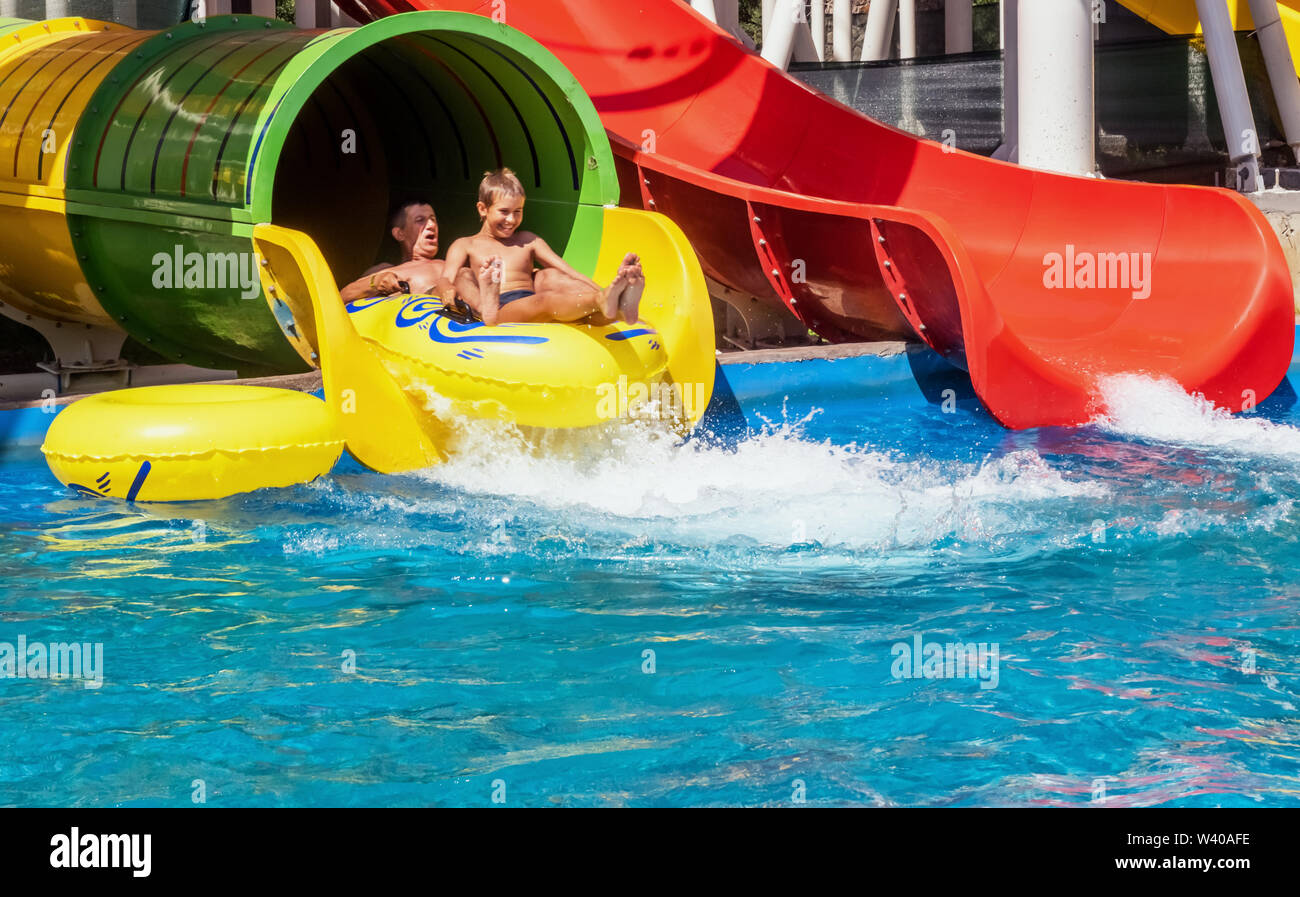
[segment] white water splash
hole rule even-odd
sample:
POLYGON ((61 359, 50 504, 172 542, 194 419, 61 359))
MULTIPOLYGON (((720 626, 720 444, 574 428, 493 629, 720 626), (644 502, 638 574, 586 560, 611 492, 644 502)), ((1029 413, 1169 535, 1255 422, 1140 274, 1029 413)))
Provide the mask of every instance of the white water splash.
MULTIPOLYGON (((727 449, 687 440, 651 424, 622 421, 587 430, 524 432, 508 425, 461 419, 455 422, 448 462, 417 474, 425 482, 486 500, 506 500, 509 515, 540 510, 562 534, 602 533, 618 538, 649 536, 678 544, 706 546, 737 539, 770 546, 831 545, 854 549, 926 546, 948 537, 984 540, 1043 526, 1042 513, 1025 513, 1025 504, 1059 506, 1059 499, 1106 496, 1105 486, 1068 480, 1030 449, 973 465, 897 458, 870 449, 809 440, 800 434, 800 423, 774 426, 727 449)), ((424 501, 389 495, 388 502, 424 501)))
POLYGON ((1300 460, 1300 429, 1251 416, 1237 416, 1215 406, 1202 396, 1189 394, 1175 381, 1134 374, 1123 374, 1104 379, 1101 384, 1105 412, 1092 422, 1101 429, 1115 434, 1170 444, 1219 449, 1243 455, 1269 456, 1300 460))

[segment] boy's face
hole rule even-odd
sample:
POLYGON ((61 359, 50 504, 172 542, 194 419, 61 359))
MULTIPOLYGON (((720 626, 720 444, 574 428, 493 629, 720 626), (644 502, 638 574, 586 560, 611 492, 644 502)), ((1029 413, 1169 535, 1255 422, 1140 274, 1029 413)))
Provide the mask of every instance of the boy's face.
POLYGON ((507 239, 515 233, 522 222, 525 200, 523 196, 515 196, 501 195, 494 199, 490 207, 478 202, 478 211, 484 218, 485 225, 492 236, 501 239, 507 239))

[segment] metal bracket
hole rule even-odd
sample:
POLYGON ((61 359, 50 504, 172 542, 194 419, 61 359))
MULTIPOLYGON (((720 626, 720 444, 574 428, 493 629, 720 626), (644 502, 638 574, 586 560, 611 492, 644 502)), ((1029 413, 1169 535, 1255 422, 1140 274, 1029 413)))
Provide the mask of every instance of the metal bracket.
POLYGON ((879 218, 872 218, 870 224, 870 230, 876 258, 879 265, 883 281, 903 315, 918 335, 924 336, 926 326, 913 307, 910 293, 905 280, 890 252, 888 241, 880 227, 885 223, 879 218))
MULTIPOLYGON (((70 321, 59 321, 23 311, 11 302, 0 301, 0 314, 33 329, 43 337, 54 354, 53 362, 38 362, 37 367, 57 376, 59 393, 74 391, 74 380, 91 379, 98 386, 106 383, 124 386, 129 384, 131 364, 120 359, 120 352, 128 334, 118 327, 70 321)), ((5 287, 4 294, 7 299, 16 293, 5 287)))
POLYGON ((643 209, 650 211, 658 211, 655 200, 651 192, 651 182, 644 168, 638 163, 636 163, 636 170, 641 196, 643 209))
POLYGON ((790 311, 802 320, 804 320, 797 307, 797 299, 768 237, 762 227, 762 220, 748 200, 746 205, 752 241, 766 279, 790 311))

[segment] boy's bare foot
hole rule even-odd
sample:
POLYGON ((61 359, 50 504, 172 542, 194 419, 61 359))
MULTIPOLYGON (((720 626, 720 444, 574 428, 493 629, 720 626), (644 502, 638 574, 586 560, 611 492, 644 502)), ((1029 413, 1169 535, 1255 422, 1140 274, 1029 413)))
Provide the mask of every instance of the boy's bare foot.
POLYGON ((620 299, 620 311, 623 321, 629 324, 635 324, 639 319, 639 305, 645 286, 645 281, 642 268, 639 261, 629 267, 629 282, 620 299))
POLYGON ((604 293, 602 310, 605 317, 611 321, 617 321, 619 316, 620 302, 623 293, 630 281, 628 270, 621 266, 616 276, 604 293))
POLYGON ((485 325, 492 326, 497 323, 499 312, 500 285, 502 281, 503 261, 498 255, 485 260, 478 272, 477 279, 479 298, 479 314, 485 325))
POLYGON ((604 305, 603 310, 604 316, 612 322, 618 321, 620 311, 622 294, 631 281, 631 267, 639 263, 639 257, 634 253, 628 252, 620 264, 615 277, 604 294, 604 305))

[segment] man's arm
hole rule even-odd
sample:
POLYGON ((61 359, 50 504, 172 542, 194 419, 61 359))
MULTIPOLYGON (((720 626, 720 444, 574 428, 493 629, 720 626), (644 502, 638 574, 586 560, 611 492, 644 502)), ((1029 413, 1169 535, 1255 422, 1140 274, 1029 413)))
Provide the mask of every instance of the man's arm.
POLYGON ((387 295, 400 291, 397 274, 383 272, 395 266, 385 264, 376 266, 365 273, 361 277, 345 286, 340 291, 340 296, 345 303, 364 298, 380 295, 387 295))
POLYGON ((435 292, 445 302, 450 302, 456 298, 457 294, 454 284, 458 271, 469 262, 468 243, 465 238, 455 240, 448 249, 441 276, 438 280, 435 292))
POLYGON ((534 234, 530 242, 534 258, 542 267, 552 268, 597 290, 602 290, 602 287, 593 280, 572 267, 548 245, 544 239, 534 234))

